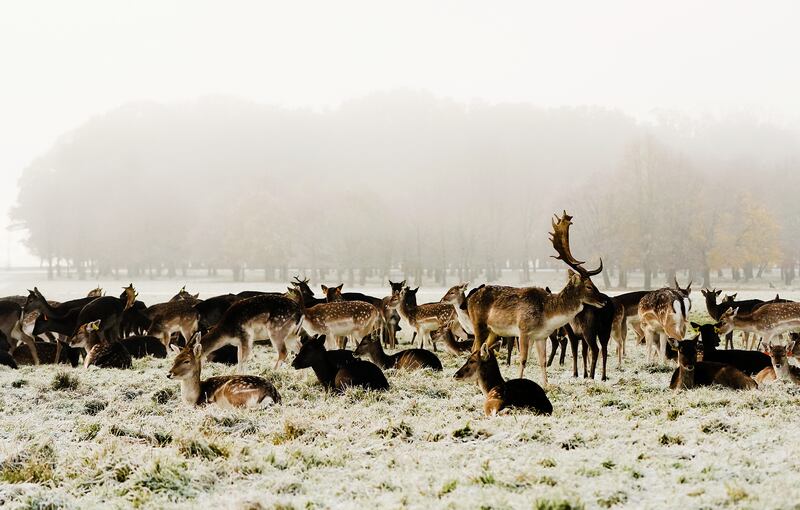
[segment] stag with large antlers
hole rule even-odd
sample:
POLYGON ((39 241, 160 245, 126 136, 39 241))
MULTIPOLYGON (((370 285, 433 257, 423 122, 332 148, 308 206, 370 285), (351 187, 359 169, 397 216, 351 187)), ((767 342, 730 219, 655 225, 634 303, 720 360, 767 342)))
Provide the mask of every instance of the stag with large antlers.
POLYGON ((599 307, 604 305, 605 299, 592 282, 591 277, 600 273, 603 267, 601 259, 598 269, 588 270, 583 267, 584 262, 572 256, 569 244, 569 229, 572 217, 565 213, 552 222, 553 228, 550 239, 558 255, 554 257, 565 262, 570 268, 565 287, 558 293, 550 294, 544 289, 538 287, 518 288, 502 286, 484 286, 467 297, 467 307, 475 335, 473 352, 478 351, 484 343, 493 344, 497 337, 518 337, 520 348, 520 378, 524 374, 529 348, 532 343, 536 346, 543 383, 547 385, 546 358, 546 340, 552 332, 570 322, 587 305, 599 307))

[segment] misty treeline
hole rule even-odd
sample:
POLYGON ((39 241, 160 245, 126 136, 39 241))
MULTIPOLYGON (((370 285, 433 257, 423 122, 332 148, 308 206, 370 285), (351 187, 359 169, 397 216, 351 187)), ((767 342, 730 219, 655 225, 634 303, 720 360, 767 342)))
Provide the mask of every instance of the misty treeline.
POLYGON ((757 278, 764 269, 780 266, 787 283, 793 279, 800 252, 799 219, 800 152, 796 132, 743 115, 699 120, 659 111, 645 124, 620 112, 591 107, 546 109, 524 104, 461 103, 410 90, 374 94, 325 111, 279 108, 221 96, 177 104, 133 103, 93 118, 64 136, 24 170, 13 220, 29 232, 28 246, 54 274, 66 270, 79 275, 175 276, 192 268, 233 270, 233 279, 287 280, 292 271, 358 285, 399 270, 415 283, 427 278, 442 284, 463 280, 495 280, 512 269, 524 283, 538 267, 559 267, 547 237, 552 213, 566 209, 574 216, 573 253, 592 264, 602 255, 606 269, 602 275, 608 287, 625 287, 630 271, 644 271, 646 287, 659 285, 681 270, 705 284, 722 271, 735 279, 757 278))

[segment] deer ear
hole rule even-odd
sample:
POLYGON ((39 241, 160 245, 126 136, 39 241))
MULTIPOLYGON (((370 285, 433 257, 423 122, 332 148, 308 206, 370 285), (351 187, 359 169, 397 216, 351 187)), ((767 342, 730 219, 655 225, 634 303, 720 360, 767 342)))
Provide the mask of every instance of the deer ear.
POLYGON ((170 344, 169 346, 172 351, 176 353, 180 353, 182 349, 175 344, 170 344))
POLYGON ((338 286, 334 288, 339 292, 341 292, 341 291, 343 287, 343 283, 338 286))
POLYGON ((193 352, 195 356, 196 357, 200 357, 202 354, 203 349, 202 347, 202 343, 198 342, 194 345, 193 350, 193 352))
POLYGON ((479 352, 480 358, 484 361, 489 359, 490 353, 489 347, 487 343, 483 343, 485 344, 482 344, 479 352))
POLYGON ((328 287, 325 285, 321 285, 321 289, 323 293, 323 294, 327 294, 328 290, 328 287))
POLYGON ((739 311, 739 307, 735 307, 732 312, 732 316, 737 316, 739 311))
POLYGON ((700 329, 700 325, 694 322, 690 322, 691 327, 695 330, 699 330, 700 329))

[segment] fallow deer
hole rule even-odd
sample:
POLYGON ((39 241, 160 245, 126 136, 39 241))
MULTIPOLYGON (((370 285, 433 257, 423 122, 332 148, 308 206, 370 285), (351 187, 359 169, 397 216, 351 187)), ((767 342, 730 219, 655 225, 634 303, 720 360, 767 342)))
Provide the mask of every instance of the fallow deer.
POLYGON ((160 337, 165 347, 169 345, 171 336, 174 332, 182 334, 184 339, 191 338, 198 329, 199 319, 199 314, 195 307, 196 301, 189 299, 178 299, 150 307, 148 315, 150 316, 151 322, 148 328, 148 334, 153 336, 160 337))
POLYGON ((191 294, 190 292, 186 291, 186 286, 184 285, 177 294, 172 297, 169 301, 172 302, 183 300, 189 301, 193 303, 199 302, 199 293, 195 294, 191 294))
POLYGON ((739 313, 739 308, 730 308, 722 314, 716 328, 716 332, 721 335, 726 335, 730 332, 737 330, 755 334, 756 338, 761 337, 764 344, 770 344, 776 336, 794 331, 800 330, 800 303, 794 302, 778 302, 774 303, 765 303, 754 310, 749 314, 739 313))
POLYGON ((572 218, 564 211, 563 216, 552 221, 551 243, 558 254, 557 259, 564 261, 570 268, 566 286, 558 293, 548 294, 545 289, 536 287, 518 288, 499 286, 484 286, 467 297, 467 307, 475 334, 474 351, 478 351, 483 343, 493 344, 497 337, 518 337, 520 345, 520 378, 524 373, 530 345, 534 344, 537 349, 543 384, 547 386, 546 357, 546 340, 552 332, 568 323, 587 305, 604 306, 605 300, 590 278, 602 271, 602 259, 598 268, 590 271, 583 267, 584 262, 575 259, 571 253, 569 243, 569 228, 572 218))
POLYGON ((445 351, 449 353, 457 356, 465 352, 469 352, 472 348, 473 344, 473 340, 457 340, 452 332, 450 328, 444 327, 436 331, 432 335, 432 340, 435 345, 439 340, 443 343, 445 351))
POLYGON ((684 338, 686 331, 686 324, 688 312, 687 297, 682 291, 671 288, 663 288, 649 293, 641 299, 638 308, 638 314, 645 337, 648 363, 652 361, 652 351, 654 342, 658 339, 658 349, 660 363, 665 363, 667 343, 669 339, 678 340, 684 338))
POLYGON ((255 340, 269 338, 278 355, 275 367, 280 366, 287 354, 287 342, 296 342, 299 338, 300 329, 303 322, 303 311, 296 301, 283 295, 263 294, 250 298, 239 300, 229 307, 217 324, 205 335, 201 336, 202 351, 205 357, 226 345, 236 345, 238 349, 239 370, 250 357, 255 340))
POLYGON ((685 389, 690 389, 696 386, 706 386, 717 384, 735 389, 753 389, 758 387, 757 383, 750 377, 731 365, 713 362, 697 361, 697 338, 690 340, 682 340, 676 343, 673 339, 669 339, 678 351, 678 366, 673 373, 669 388, 674 390, 685 389))
MULTIPOLYGON (((738 293, 724 296, 721 307, 723 312, 729 309, 738 308, 738 313, 743 314, 749 314, 761 307, 768 304, 777 303, 787 303, 791 300, 781 299, 777 293, 774 299, 766 301, 758 299, 736 300, 738 293)), ((755 348, 759 338, 754 334, 743 331, 743 344, 745 349, 751 349, 755 348)), ((725 336, 732 339, 732 332, 725 336)), ((731 348, 733 346, 731 341, 731 348)))
POLYGON ((435 371, 442 371, 442 366, 441 361, 433 352, 423 349, 411 349, 403 350, 391 355, 385 353, 379 339, 372 336, 368 336, 363 338, 354 351, 355 356, 369 355, 372 361, 384 370, 392 368, 401 369, 420 369, 429 368, 435 371))
POLYGON ((315 296, 309 285, 309 278, 301 279, 296 275, 291 283, 291 285, 297 289, 302 297, 303 303, 305 307, 309 308, 318 304, 326 303, 326 299, 320 299, 315 296))
POLYGON ((105 293, 102 288, 98 286, 87 293, 87 297, 95 298, 104 296, 106 294, 105 293))
POLYGON ((59 364, 59 363, 68 364, 74 367, 78 366, 80 362, 80 350, 72 348, 68 345, 60 341, 54 343, 39 341, 34 342, 35 355, 35 359, 30 348, 27 344, 21 345, 11 353, 16 363, 20 365, 59 364))
POLYGON ((208 404, 215 404, 224 408, 261 407, 271 404, 277 404, 281 402, 280 394, 272 384, 264 378, 250 375, 233 375, 212 377, 202 380, 201 376, 203 345, 197 342, 187 341, 187 345, 182 349, 172 346, 178 353, 167 376, 171 379, 181 380, 181 397, 186 404, 192 406, 208 404))
POLYGON ((620 367, 625 356, 626 340, 628 332, 628 325, 632 328, 636 337, 635 343, 638 344, 644 337, 644 333, 642 329, 638 314, 639 301, 651 291, 635 291, 618 295, 611 298, 614 305, 615 314, 613 319, 612 328, 612 338, 614 338, 617 348, 618 364, 620 367))
POLYGON ((82 308, 96 299, 96 297, 86 297, 67 301, 54 305, 43 296, 36 286, 34 289, 30 290, 24 306, 25 313, 29 313, 33 311, 37 311, 49 318, 53 318, 60 319, 65 317, 71 310, 76 309, 80 311, 82 308))
POLYGON ((101 328, 98 333, 103 340, 116 340, 120 338, 122 316, 124 311, 132 307, 138 294, 137 294, 132 283, 124 288, 122 293, 119 298, 112 296, 107 296, 96 298, 82 308, 77 318, 77 325, 86 324, 97 320, 101 320, 101 328))
POLYGON ((168 353, 160 338, 152 336, 135 335, 124 338, 120 342, 134 359, 149 356, 156 358, 165 358, 168 353))
POLYGON ((321 303, 307 308, 301 291, 296 287, 289 289, 289 294, 299 305, 304 316, 303 328, 310 336, 317 336, 322 335, 329 339, 328 347, 344 348, 347 338, 352 338, 354 343, 375 331, 380 327, 380 314, 377 308, 368 303, 361 301, 343 301, 327 303, 321 303))
POLYGON ((784 380, 800 386, 800 368, 790 364, 787 353, 792 351, 794 345, 790 345, 788 348, 782 345, 775 345, 769 344, 768 348, 771 364, 771 366, 765 368, 754 377, 759 384, 763 382, 771 382, 777 380, 784 380))
POLYGON ((22 325, 23 311, 23 307, 17 303, 12 301, 0 301, 0 331, 8 341, 11 347, 10 354, 13 354, 19 345, 24 344, 28 349, 35 364, 39 365, 39 355, 38 351, 35 347, 35 339, 23 331, 22 325))
POLYGON ((441 302, 417 304, 416 294, 420 288, 412 289, 404 286, 399 295, 399 301, 396 308, 401 318, 407 322, 420 338, 420 347, 424 346, 426 339, 435 352, 436 348, 431 336, 433 332, 443 327, 450 327, 456 319, 455 313, 452 304, 441 302))
POLYGON ((82 348, 87 352, 84 361, 84 367, 88 368, 89 366, 94 365, 103 368, 110 368, 129 369, 132 365, 132 359, 130 354, 118 340, 106 340, 101 338, 99 334, 100 329, 100 319, 77 327, 77 332, 70 340, 70 346, 74 348, 82 348))
POLYGON ((396 311, 388 309, 386 306, 391 298, 391 296, 384 298, 378 298, 361 293, 353 292, 342 292, 343 283, 335 287, 328 287, 321 284, 321 289, 326 298, 326 302, 351 301, 360 301, 368 303, 372 305, 379 311, 380 321, 381 338, 393 348, 396 341, 397 322, 399 318, 396 311))
POLYGON ((233 294, 227 294, 212 297, 199 302, 193 306, 198 313, 198 326, 201 332, 204 333, 217 324, 223 315, 231 305, 241 299, 237 296, 233 294))
POLYGON ((292 362, 292 367, 296 369, 312 368, 318 380, 326 389, 340 392, 344 391, 347 387, 358 386, 374 390, 389 390, 389 384, 380 368, 372 363, 352 357, 352 352, 343 350, 327 350, 325 346, 326 340, 323 335, 303 339, 301 348, 292 362))
POLYGON ((504 381, 498 363, 489 345, 484 343, 478 351, 472 353, 464 364, 454 375, 455 380, 470 381, 475 381, 485 396, 484 411, 486 416, 493 416, 510 408, 519 408, 530 409, 538 413, 548 415, 552 413, 553 407, 542 387, 530 380, 521 378, 504 381))
POLYGON ((12 369, 18 369, 18 366, 12 355, 8 351, 0 350, 0 365, 8 367, 12 369))
POLYGON ((577 378, 577 355, 578 339, 582 339, 584 344, 583 354, 584 378, 590 375, 594 379, 598 357, 598 353, 602 355, 601 380, 607 380, 606 371, 607 365, 608 345, 615 313, 615 306, 608 296, 602 294, 605 298, 605 304, 600 307, 587 305, 570 321, 567 333, 570 339, 573 361, 573 375, 577 378), (591 368, 587 374, 586 346, 591 350, 591 368))
POLYGON ((690 324, 694 329, 700 333, 700 338, 702 350, 702 361, 725 363, 734 366, 748 375, 753 376, 765 368, 771 366, 771 362, 769 356, 761 352, 756 351, 732 349, 718 350, 717 348, 720 344, 720 337, 715 331, 715 324, 706 324, 702 325, 692 322, 690 324))

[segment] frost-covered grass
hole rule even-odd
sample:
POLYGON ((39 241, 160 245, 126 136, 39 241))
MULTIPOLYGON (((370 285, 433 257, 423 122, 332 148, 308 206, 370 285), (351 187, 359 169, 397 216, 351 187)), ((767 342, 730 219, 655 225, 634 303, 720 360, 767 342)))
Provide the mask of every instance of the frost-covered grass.
MULTIPOLYGON (((620 372, 612 361, 609 382, 573 380, 570 368, 551 367, 554 415, 541 417, 519 412, 490 419, 482 417, 482 397, 476 387, 451 379, 461 361, 444 354, 445 372, 389 373, 392 390, 383 395, 354 389, 341 396, 324 394, 310 371, 272 370, 274 352, 262 347, 247 371, 273 379, 284 399, 283 405, 266 409, 225 412, 214 408, 188 409, 179 400, 177 384, 165 378, 169 360, 140 359, 127 371, 42 366, 0 371, 4 392, 0 414, 0 505, 24 508, 114 506, 228 508, 381 507, 608 508, 716 508, 720 507, 795 508, 800 500, 800 448, 796 435, 800 390, 780 383, 748 393, 713 388, 675 394, 667 389, 669 372, 644 365, 642 349, 630 348, 631 358, 620 372)), ((224 374, 230 369, 211 364, 204 375, 224 374)), ((510 367, 504 374, 513 378, 517 367, 510 367)))

